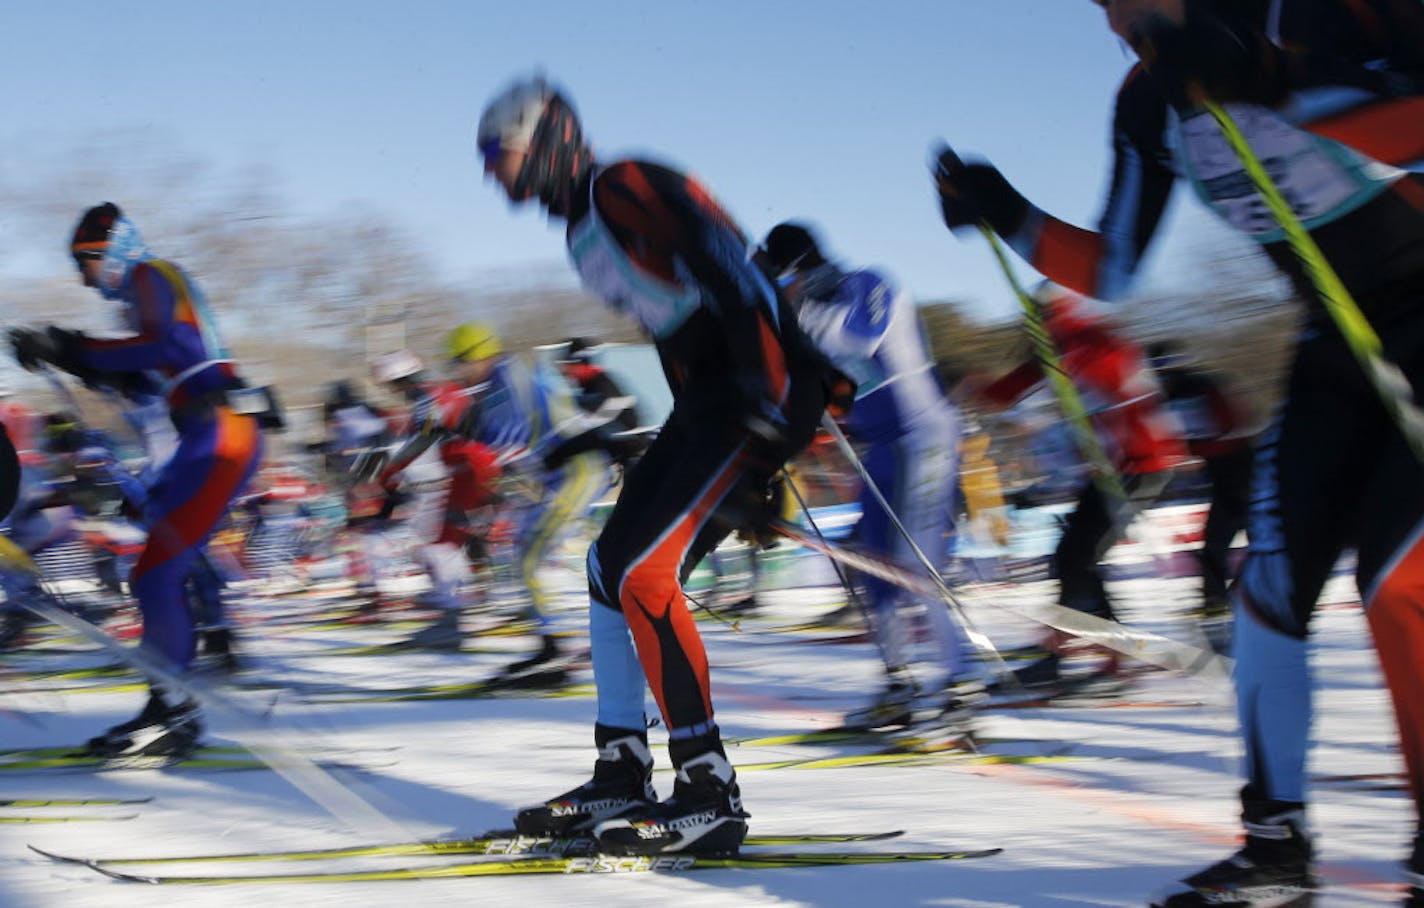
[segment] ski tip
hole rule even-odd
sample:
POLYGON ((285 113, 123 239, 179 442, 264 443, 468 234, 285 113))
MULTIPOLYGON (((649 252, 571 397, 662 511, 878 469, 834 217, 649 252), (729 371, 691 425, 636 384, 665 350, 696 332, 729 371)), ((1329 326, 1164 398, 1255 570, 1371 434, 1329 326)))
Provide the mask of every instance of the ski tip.
POLYGON ((161 882, 158 878, 130 873, 111 869, 100 864, 95 861, 81 861, 85 865, 109 878, 122 882, 154 884, 161 882))
POLYGON ((77 864, 85 864, 90 863, 85 859, 66 856, 45 850, 29 843, 28 848, 41 856, 60 863, 77 864))

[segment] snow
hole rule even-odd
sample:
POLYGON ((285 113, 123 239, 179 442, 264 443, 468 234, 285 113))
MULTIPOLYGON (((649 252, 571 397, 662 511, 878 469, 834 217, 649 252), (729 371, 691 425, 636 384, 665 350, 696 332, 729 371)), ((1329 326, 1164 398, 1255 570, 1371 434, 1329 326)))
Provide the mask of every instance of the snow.
MULTIPOLYGON (((387 840, 389 830, 350 827, 272 772, 135 771, 86 774, 0 773, 0 797, 153 797, 135 808, 84 808, 92 816, 138 813, 128 821, 0 826, 0 904, 7 908, 291 904, 322 906, 454 905, 665 906, 991 906, 1142 905, 1156 889, 1229 853, 1236 846, 1240 748, 1229 688, 1156 672, 1137 681, 1134 698, 1175 704, 1156 708, 1050 708, 990 711, 982 716, 982 735, 1013 740, 986 748, 1016 753, 1071 752, 1071 760, 1018 765, 964 765, 949 758, 912 765, 742 772, 741 783, 753 833, 907 830, 887 847, 910 849, 1003 847, 1001 855, 957 862, 662 875, 493 878, 436 881, 162 888, 110 881, 86 867, 55 864, 27 850, 27 843, 66 854, 109 857, 336 846, 387 840)), ((340 780, 414 838, 469 833, 508 825, 513 810, 578 784, 591 769, 593 700, 586 696, 368 703, 327 703, 293 689, 277 697, 268 689, 233 693, 253 710, 271 709, 273 734, 291 748, 345 748, 365 769, 335 771, 340 780)), ((833 608, 833 590, 797 587, 763 594, 763 612, 735 627, 709 618, 700 623, 710 653, 720 722, 726 735, 770 734, 830 726, 880 683, 876 651, 867 643, 814 643, 812 633, 776 629, 833 608)), ((242 610, 249 679, 373 688, 478 679, 529 646, 522 638, 479 638, 508 653, 342 655, 333 648, 395 639, 409 628, 346 625, 324 630, 278 619, 327 604, 299 597, 253 601, 242 610)), ((1316 618, 1313 646, 1317 718, 1310 770, 1318 774, 1399 772, 1393 720, 1351 584, 1337 575, 1316 618)), ((1317 906, 1397 904, 1401 867, 1414 824, 1409 799, 1400 792, 1319 783, 1311 806, 1327 887, 1317 906)), ((74 743, 135 712, 142 695, 129 691, 49 690, 11 679, 0 696, 0 740, 6 748, 74 743)), ((1195 581, 1124 573, 1112 586, 1126 622, 1185 640, 1193 639, 1184 615, 1195 581)), ((998 596, 1051 598, 1052 583, 1039 581, 1010 588, 985 585, 967 590, 969 612, 1002 648, 1031 642, 1036 629, 993 604, 998 596)), ((732 748, 736 763, 864 751, 850 744, 732 748)), ((106 661, 102 654, 31 653, 0 659, 0 672, 106 661)), ((579 628, 582 610, 576 574, 565 570, 563 627, 579 628)), ((374 868, 463 858, 356 859, 340 866, 374 868)), ((0 809, 0 815, 74 815, 78 808, 0 809)), ((239 864, 170 867, 173 873, 247 870, 239 864)), ((259 872, 295 872, 302 864, 267 864, 259 872)), ((229 740, 232 730, 217 722, 209 738, 229 740)), ((878 850, 886 842, 839 846, 878 850)))

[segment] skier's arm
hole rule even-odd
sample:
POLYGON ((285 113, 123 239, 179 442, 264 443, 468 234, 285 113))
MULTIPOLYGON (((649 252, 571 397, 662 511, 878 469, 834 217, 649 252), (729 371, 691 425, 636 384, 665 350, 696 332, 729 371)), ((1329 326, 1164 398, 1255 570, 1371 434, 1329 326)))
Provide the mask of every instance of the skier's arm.
POLYGON ((1113 122, 1113 171, 1108 197, 1096 231, 1077 227, 1031 204, 988 163, 955 164, 942 158, 937 174, 946 223, 952 228, 984 220, 1007 244, 1037 271, 1060 285, 1099 299, 1114 299, 1124 295, 1160 222, 1175 179, 1163 141, 1167 110, 1166 101, 1138 67, 1127 76, 1118 94, 1113 122), (947 189, 958 192, 963 201, 945 197, 947 189))
POLYGON ((160 270, 145 263, 140 263, 133 272, 132 290, 137 317, 137 333, 128 337, 113 339, 85 338, 79 355, 84 365, 101 372, 126 372, 157 368, 165 364, 165 347, 174 328, 178 291, 160 270))

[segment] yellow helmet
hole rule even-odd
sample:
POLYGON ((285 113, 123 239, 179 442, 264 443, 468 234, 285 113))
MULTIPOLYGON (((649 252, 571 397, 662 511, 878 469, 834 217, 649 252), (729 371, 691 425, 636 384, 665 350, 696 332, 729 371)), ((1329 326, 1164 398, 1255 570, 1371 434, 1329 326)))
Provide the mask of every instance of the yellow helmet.
POLYGON ((490 325, 480 322, 469 322, 456 328, 448 335, 446 344, 448 357, 453 360, 470 362, 498 355, 504 351, 498 336, 490 325))

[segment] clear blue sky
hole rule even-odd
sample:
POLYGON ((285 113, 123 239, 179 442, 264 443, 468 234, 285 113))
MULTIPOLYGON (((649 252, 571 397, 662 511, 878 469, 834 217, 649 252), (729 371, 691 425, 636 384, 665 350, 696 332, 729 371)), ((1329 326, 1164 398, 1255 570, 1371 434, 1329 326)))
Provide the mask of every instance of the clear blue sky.
MULTIPOLYGON (((964 151, 986 154, 1033 200, 1069 220, 1089 225, 1096 218, 1106 176, 1110 99, 1130 62, 1089 0, 1021 0, 689 2, 494 2, 257 0, 246 2, 21 2, 8 4, 0 44, 0 81, 5 93, 0 149, 42 150, 113 130, 145 129, 223 167, 269 165, 296 211, 327 215, 355 202, 379 209, 416 235, 443 276, 464 280, 494 268, 530 265, 549 275, 563 268, 561 239, 532 208, 514 214, 481 173, 472 138, 481 106, 508 78, 540 67, 571 92, 599 155, 650 154, 698 174, 749 232, 758 237, 779 220, 795 216, 818 223, 831 249, 850 263, 884 265, 918 296, 977 299, 983 313, 1006 317, 1014 310, 983 243, 954 240, 940 224, 925 165, 930 141, 943 135, 964 151)), ((24 174, 0 171, 0 190, 24 174)), ((61 239, 74 216, 56 222, 61 239)), ((123 186, 108 193, 122 204, 123 186)))

